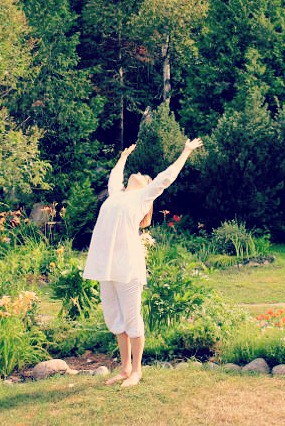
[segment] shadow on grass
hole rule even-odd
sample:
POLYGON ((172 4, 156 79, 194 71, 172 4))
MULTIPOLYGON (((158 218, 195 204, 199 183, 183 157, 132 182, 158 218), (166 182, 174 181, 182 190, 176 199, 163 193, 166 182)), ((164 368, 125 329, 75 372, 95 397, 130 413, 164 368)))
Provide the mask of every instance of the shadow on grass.
POLYGON ((50 403, 57 403, 66 399, 80 394, 85 391, 89 388, 95 389, 107 389, 103 382, 99 381, 101 382, 97 382, 79 385, 75 383, 75 387, 68 388, 68 384, 58 386, 65 386, 67 389, 52 389, 54 390, 43 389, 22 393, 20 388, 18 388, 19 394, 15 395, 8 395, 4 397, 0 397, 0 412, 18 407, 21 405, 27 406, 33 404, 31 405, 50 403))

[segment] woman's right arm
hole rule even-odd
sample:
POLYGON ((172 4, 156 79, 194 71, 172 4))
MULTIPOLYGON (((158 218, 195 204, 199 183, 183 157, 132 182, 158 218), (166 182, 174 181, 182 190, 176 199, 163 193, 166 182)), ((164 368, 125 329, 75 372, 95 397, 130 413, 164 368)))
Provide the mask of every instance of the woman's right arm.
POLYGON ((188 158, 194 150, 203 145, 202 141, 199 137, 191 141, 188 139, 186 142, 183 150, 179 157, 165 170, 157 175, 153 180, 143 191, 143 195, 144 201, 148 202, 153 201, 168 187, 173 183, 182 169, 188 158))
POLYGON ((111 195, 117 192, 123 191, 124 189, 124 183, 123 185, 124 177, 124 169, 128 156, 132 153, 136 146, 137 145, 133 144, 122 152, 120 157, 114 168, 111 171, 108 181, 108 191, 109 195, 111 195))

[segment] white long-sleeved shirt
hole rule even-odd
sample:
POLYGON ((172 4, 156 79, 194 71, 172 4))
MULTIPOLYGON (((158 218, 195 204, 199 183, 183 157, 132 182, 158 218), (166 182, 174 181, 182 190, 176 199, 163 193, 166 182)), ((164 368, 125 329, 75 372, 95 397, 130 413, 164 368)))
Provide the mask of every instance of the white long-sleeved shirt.
POLYGON ((108 187, 109 196, 102 205, 94 228, 88 252, 87 259, 83 275, 84 278, 100 281, 110 281, 129 282, 133 279, 139 279, 144 286, 147 282, 146 275, 146 268, 144 252, 139 233, 139 225, 141 221, 148 212, 153 202, 176 178, 183 166, 183 164, 178 165, 174 163, 165 170, 157 175, 155 179, 144 188, 136 190, 124 191, 123 180, 124 161, 117 164, 112 170, 109 178, 108 187))

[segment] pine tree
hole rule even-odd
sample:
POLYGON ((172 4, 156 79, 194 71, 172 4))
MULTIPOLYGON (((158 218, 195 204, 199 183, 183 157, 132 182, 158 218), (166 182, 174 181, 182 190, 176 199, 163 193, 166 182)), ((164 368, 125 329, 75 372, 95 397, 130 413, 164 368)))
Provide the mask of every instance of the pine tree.
MULTIPOLYGON (((23 7, 29 23, 32 28, 32 35, 36 42, 33 52, 33 60, 31 66, 31 78, 22 80, 15 95, 9 99, 8 105, 15 117, 26 125, 35 124, 45 132, 40 141, 41 158, 52 163, 53 171, 49 178, 54 187, 53 192, 49 194, 50 201, 59 200, 67 196, 71 181, 85 179, 88 175, 91 179, 96 167, 96 156, 99 150, 99 146, 92 136, 98 125, 98 117, 103 105, 103 99, 99 96, 94 96, 92 85, 88 72, 78 69, 79 59, 76 49, 79 43, 79 34, 76 27, 76 14, 70 9, 69 0, 48 0, 44 2, 37 0, 22 0, 23 7)), ((44 194, 39 193, 36 197, 41 198, 44 194)))
POLYGON ((271 114, 261 94, 257 91, 252 93, 248 97, 244 110, 238 111, 229 108, 220 119, 217 126, 213 131, 206 143, 208 154, 204 167, 200 183, 205 197, 204 206, 208 222, 215 226, 225 219, 237 218, 245 221, 250 226, 274 228, 284 213, 280 209, 285 177, 285 151, 284 140, 281 136, 279 126, 275 120, 271 118, 271 114))

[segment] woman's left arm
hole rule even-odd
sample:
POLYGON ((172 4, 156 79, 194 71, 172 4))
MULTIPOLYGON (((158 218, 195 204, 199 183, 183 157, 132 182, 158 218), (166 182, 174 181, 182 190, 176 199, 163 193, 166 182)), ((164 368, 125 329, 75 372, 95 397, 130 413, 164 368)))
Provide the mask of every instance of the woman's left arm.
POLYGON ((135 144, 134 144, 129 147, 125 149, 122 152, 120 157, 117 163, 113 169, 111 171, 108 182, 108 190, 109 196, 116 192, 122 191, 124 188, 123 182, 124 178, 124 169, 128 156, 132 153, 136 146, 135 144))
POLYGON ((188 139, 186 142, 183 150, 179 157, 166 169, 158 174, 148 186, 142 190, 143 198, 145 202, 153 202, 157 197, 161 195, 163 191, 173 183, 182 169, 188 158, 194 150, 202 146, 203 144, 202 140, 199 137, 191 141, 188 139))

